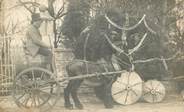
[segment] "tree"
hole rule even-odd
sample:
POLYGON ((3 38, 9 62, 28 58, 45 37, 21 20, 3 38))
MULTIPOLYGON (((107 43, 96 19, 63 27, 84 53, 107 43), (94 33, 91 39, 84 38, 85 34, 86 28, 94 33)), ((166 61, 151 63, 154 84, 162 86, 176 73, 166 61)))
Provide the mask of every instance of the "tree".
POLYGON ((82 31, 88 24, 90 15, 90 0, 69 0, 68 11, 67 9, 68 14, 65 16, 63 24, 61 28, 63 35, 65 35, 67 39, 72 40, 70 41, 75 42, 76 40, 79 36, 82 31))
MULTIPOLYGON (((182 0, 176 0, 176 4, 172 7, 170 7, 166 14, 168 16, 172 16, 176 17, 169 23, 167 25, 169 31, 168 35, 169 39, 169 41, 167 45, 172 51, 179 51, 179 55, 175 60, 174 59, 170 65, 171 70, 174 75, 174 77, 178 77, 176 76, 182 77, 183 75, 184 69, 183 71, 184 63, 184 29, 183 25, 184 15, 184 1, 182 0)), ((183 81, 179 81, 178 84, 179 90, 183 90, 184 89, 183 86, 184 82, 183 81)))

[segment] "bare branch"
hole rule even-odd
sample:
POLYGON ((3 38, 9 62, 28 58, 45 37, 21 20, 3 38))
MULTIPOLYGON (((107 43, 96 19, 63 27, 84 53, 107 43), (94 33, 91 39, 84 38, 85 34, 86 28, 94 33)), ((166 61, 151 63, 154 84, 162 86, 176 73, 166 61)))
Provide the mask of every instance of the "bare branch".
POLYGON ((147 36, 147 33, 145 33, 143 37, 136 47, 132 48, 134 49, 129 50, 129 54, 127 55, 130 55, 138 50, 143 43, 143 42, 147 36))
POLYGON ((64 12, 65 6, 66 3, 63 1, 63 5, 62 6, 59 10, 56 16, 59 16, 64 12))
POLYGON ((70 12, 65 12, 67 13, 64 13, 57 17, 60 18, 68 14, 70 12))
POLYGON ((63 12, 64 8, 65 7, 61 7, 58 12, 57 11, 56 18, 58 16, 63 12))
POLYGON ((169 61, 177 57, 177 56, 180 52, 179 51, 175 53, 175 54, 168 58, 165 58, 161 57, 163 58, 159 58, 155 57, 157 58, 153 58, 142 60, 137 60, 133 61, 133 64, 141 63, 145 63, 155 61, 169 61))
POLYGON ((22 5, 32 14, 34 12, 27 6, 25 5, 28 3, 25 3, 20 0, 19 1, 21 4, 22 5))

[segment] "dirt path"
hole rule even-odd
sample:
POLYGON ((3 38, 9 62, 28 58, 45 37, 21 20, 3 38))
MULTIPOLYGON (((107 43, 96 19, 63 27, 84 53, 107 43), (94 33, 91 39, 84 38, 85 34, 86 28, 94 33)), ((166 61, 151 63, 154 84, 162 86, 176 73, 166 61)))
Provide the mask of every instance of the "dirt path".
MULTIPOLYGON (((85 97, 82 101, 86 103, 83 103, 85 108, 83 109, 85 110, 76 110, 78 109, 70 110, 66 110, 63 106, 63 101, 61 98, 58 102, 54 107, 52 110, 52 112, 184 112, 184 103, 178 95, 170 95, 165 98, 165 100, 160 103, 157 103, 153 104, 147 103, 143 101, 140 101, 135 104, 126 106, 120 105, 114 105, 116 106, 112 109, 105 109, 102 103, 98 101, 92 101, 90 102, 84 99, 89 99, 85 97)), ((39 112, 36 110, 22 110, 17 107, 11 98, 9 100, 1 101, 0 108, 0 112, 39 112)))

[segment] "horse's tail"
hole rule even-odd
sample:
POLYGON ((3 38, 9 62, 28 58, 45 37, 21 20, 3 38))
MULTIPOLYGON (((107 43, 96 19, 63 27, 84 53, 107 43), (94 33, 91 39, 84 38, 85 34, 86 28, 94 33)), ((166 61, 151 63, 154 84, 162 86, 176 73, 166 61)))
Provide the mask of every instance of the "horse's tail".
POLYGON ((76 75, 79 70, 80 72, 81 65, 78 63, 81 62, 77 60, 73 60, 67 64, 65 68, 68 75, 69 76, 75 76, 76 75))

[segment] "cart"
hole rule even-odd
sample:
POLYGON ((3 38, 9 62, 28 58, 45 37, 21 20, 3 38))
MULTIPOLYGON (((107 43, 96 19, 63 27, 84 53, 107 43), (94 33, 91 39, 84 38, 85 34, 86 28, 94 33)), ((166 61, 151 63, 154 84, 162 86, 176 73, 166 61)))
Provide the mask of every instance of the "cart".
POLYGON ((32 67, 24 70, 16 76, 13 82, 13 89, 12 93, 15 102, 19 107, 26 108, 37 108, 44 112, 50 110, 56 103, 60 97, 60 93, 61 87, 62 87, 64 86, 62 85, 71 80, 81 79, 98 76, 101 75, 113 75, 125 72, 127 71, 119 71, 104 73, 100 73, 81 75, 82 76, 69 77, 57 78, 57 76, 48 70, 43 68, 36 67, 32 67))
MULTIPOLYGON (((60 96, 62 88, 66 85, 68 81, 72 80, 89 78, 90 77, 97 77, 101 75, 114 75, 124 73, 127 71, 122 71, 108 72, 102 73, 84 74, 86 75, 81 74, 81 76, 70 77, 66 77, 68 76, 62 74, 56 70, 58 66, 56 65, 53 67, 55 68, 53 72, 47 67, 41 65, 36 63, 26 50, 24 50, 26 61, 25 65, 21 65, 24 66, 23 69, 14 76, 12 74, 11 85, 11 91, 14 101, 17 105, 19 107, 22 109, 30 109, 34 108, 40 110, 41 112, 45 112, 51 110, 60 98, 62 96, 60 96)), ((52 48, 53 54, 53 59, 54 63, 63 61, 67 60, 57 60, 56 55, 58 51, 58 50, 52 48)), ((141 95, 141 94, 137 96, 136 97, 135 103, 138 100, 141 95)), ((140 87, 141 86, 137 87, 141 89, 138 90, 142 91, 142 86, 140 87)), ((130 99, 128 96, 126 99, 130 99)), ((132 80, 131 78, 127 80, 132 80)), ((68 61, 72 61, 73 60, 68 60, 68 61)), ((131 82, 133 81, 129 81, 127 82, 131 82)), ((61 51, 64 52, 66 51, 61 51)), ((14 73, 15 75, 15 70, 14 73)), ((136 93, 136 88, 135 91, 136 93)))

